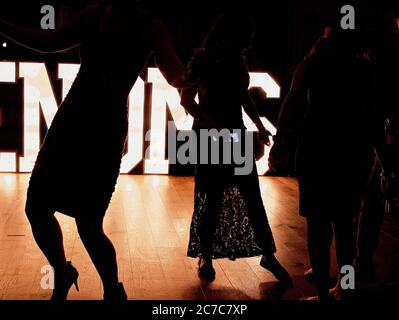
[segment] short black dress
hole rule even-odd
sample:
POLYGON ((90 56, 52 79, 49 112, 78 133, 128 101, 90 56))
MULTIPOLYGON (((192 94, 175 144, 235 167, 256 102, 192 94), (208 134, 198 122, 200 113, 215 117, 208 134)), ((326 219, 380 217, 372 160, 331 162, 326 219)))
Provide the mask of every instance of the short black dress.
MULTIPOLYGON (((194 200, 194 209, 190 231, 190 237, 187 255, 191 257, 224 258, 232 259, 256 256, 276 251, 273 237, 266 214, 261 195, 258 176, 254 159, 251 158, 253 169, 249 175, 236 175, 234 169, 240 166, 235 164, 223 164, 222 153, 220 153, 219 164, 196 164, 194 200)), ((242 114, 242 104, 249 85, 249 74, 243 56, 226 43, 222 43, 214 48, 200 51, 192 60, 189 66, 189 72, 195 80, 199 81, 199 106, 223 128, 229 129, 232 133, 234 129, 240 129, 245 131, 242 114)), ((199 139, 197 156, 199 162, 202 151, 200 147, 201 141, 200 130, 203 129, 199 123, 195 121, 193 129, 199 139)), ((232 138, 230 143, 244 143, 244 132, 241 139, 232 138)), ((212 152, 209 146, 208 155, 212 152)))
POLYGON ((85 37, 80 46, 81 63, 80 70, 67 96, 60 106, 43 142, 32 173, 28 190, 26 208, 28 212, 39 212, 50 215, 57 211, 76 218, 104 217, 116 184, 126 139, 128 126, 128 95, 142 69, 151 50, 148 46, 144 31, 152 19, 146 15, 132 19, 131 25, 126 27, 126 31, 108 35, 100 32, 100 20, 105 11, 101 10, 90 21, 86 30, 81 30, 85 37))

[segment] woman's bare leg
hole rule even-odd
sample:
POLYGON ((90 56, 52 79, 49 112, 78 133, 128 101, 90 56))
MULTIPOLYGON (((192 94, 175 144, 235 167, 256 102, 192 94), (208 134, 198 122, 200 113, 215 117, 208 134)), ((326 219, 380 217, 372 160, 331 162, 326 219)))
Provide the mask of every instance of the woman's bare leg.
POLYGON ((307 217, 308 233, 308 247, 310 260, 314 275, 318 295, 321 300, 330 298, 329 289, 329 280, 330 258, 330 247, 331 249, 333 231, 332 226, 332 222, 327 217, 307 217))
POLYGON ((100 276, 104 287, 104 292, 116 292, 118 285, 118 269, 115 249, 111 241, 105 234, 103 230, 103 219, 99 217, 97 221, 93 219, 78 218, 76 221, 80 237, 88 253, 100 276))
POLYGON ((27 210, 25 211, 30 222, 34 238, 39 247, 47 259, 49 263, 54 269, 55 273, 61 274, 65 272, 67 264, 64 248, 62 231, 58 222, 54 215, 54 212, 50 212, 46 213, 27 210))

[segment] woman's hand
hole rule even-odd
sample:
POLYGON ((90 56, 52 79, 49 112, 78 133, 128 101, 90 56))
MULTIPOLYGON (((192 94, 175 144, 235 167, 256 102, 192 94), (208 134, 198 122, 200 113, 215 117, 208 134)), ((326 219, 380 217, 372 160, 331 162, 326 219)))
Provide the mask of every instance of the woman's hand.
POLYGON ((269 170, 272 172, 281 174, 286 175, 290 170, 291 166, 292 156, 289 152, 285 143, 275 137, 274 142, 269 154, 268 165, 269 163, 269 170))
POLYGON ((263 127, 262 126, 256 134, 255 133, 254 146, 254 154, 256 161, 259 161, 265 154, 265 145, 270 146, 271 145, 270 136, 272 136, 270 132, 263 127))
POLYGON ((272 135, 265 127, 261 127, 259 130, 258 135, 258 140, 261 144, 265 145, 270 146, 271 144, 270 138, 272 135))
POLYGON ((275 142, 274 144, 270 151, 268 160, 269 170, 272 172, 279 172, 281 169, 281 162, 280 160, 282 155, 281 154, 279 147, 275 142))
POLYGON ((265 152, 265 146, 264 148, 265 143, 263 143, 260 139, 258 133, 255 137, 254 142, 254 148, 253 146, 254 153, 254 157, 256 161, 258 161, 264 156, 265 152))
POLYGON ((186 68, 182 65, 172 44, 173 42, 169 33, 169 32, 163 23, 155 19, 151 23, 148 32, 148 37, 151 45, 154 52, 156 63, 161 72, 169 84, 174 87, 182 89, 189 88, 196 85, 187 78, 186 68))

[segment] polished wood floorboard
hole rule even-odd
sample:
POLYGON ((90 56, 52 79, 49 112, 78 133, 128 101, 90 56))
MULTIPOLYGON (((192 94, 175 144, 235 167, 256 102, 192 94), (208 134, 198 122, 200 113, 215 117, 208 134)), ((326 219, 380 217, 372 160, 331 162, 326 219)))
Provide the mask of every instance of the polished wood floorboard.
MULTIPOLYGON (((287 290, 282 289, 271 274, 259 266, 259 258, 240 259, 236 261, 218 260, 215 264, 217 280, 210 284, 200 281, 196 272, 196 260, 187 258, 186 254, 193 203, 194 184, 191 177, 145 176, 121 175, 105 221, 105 230, 116 246, 118 257, 120 278, 124 283, 130 299, 264 299, 268 300, 295 299, 314 294, 313 285, 304 280, 303 273, 309 266, 306 248, 306 229, 304 219, 298 215, 298 195, 296 179, 263 176, 260 180, 263 199, 275 237, 278 250, 277 256, 293 276, 295 287, 287 290)), ((41 267, 47 264, 34 242, 28 222, 24 214, 24 206, 29 175, 19 174, 0 174, 0 299, 49 299, 50 292, 40 288, 41 267)), ((102 289, 100 280, 79 238, 73 219, 57 214, 63 230, 67 258, 73 262, 80 272, 79 282, 81 291, 71 290, 70 299, 102 299, 102 289)), ((379 283, 383 284, 392 279, 398 279, 399 225, 395 217, 390 217, 382 235, 382 246, 378 253, 379 269, 379 283)))

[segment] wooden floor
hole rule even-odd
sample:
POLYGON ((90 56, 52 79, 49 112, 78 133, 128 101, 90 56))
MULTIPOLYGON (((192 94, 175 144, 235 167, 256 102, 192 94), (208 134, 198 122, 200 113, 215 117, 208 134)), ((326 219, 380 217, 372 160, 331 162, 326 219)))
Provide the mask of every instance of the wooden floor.
MULTIPOLYGON (((297 182, 292 178, 261 177, 261 188, 264 201, 275 237, 278 250, 277 256, 293 276, 295 287, 284 291, 278 284, 273 276, 258 265, 259 258, 242 259, 234 262, 226 260, 218 260, 215 264, 217 275, 216 281, 210 284, 204 283, 198 279, 196 271, 196 260, 185 257, 186 253, 191 215, 193 207, 193 177, 143 176, 132 176, 124 175, 119 178, 118 186, 106 217, 105 226, 106 231, 116 246, 120 271, 120 278, 124 283, 130 299, 264 299, 268 300, 287 299, 295 299, 314 293, 313 285, 303 280, 303 272, 309 267, 306 248, 306 230, 303 219, 297 215, 297 182)), ((17 174, 0 174, 0 299, 48 299, 50 292, 40 288, 41 268, 46 262, 33 240, 29 225, 24 214, 25 196, 29 175, 17 174)), ((64 231, 65 245, 68 259, 73 261, 80 273, 79 284, 82 291, 71 290, 70 299, 102 299, 101 282, 80 241, 73 219, 61 215, 57 215, 64 231)), ((379 253, 379 265, 383 266, 379 283, 398 278, 399 230, 398 225, 390 223, 388 229, 382 233, 382 248, 379 253)))

